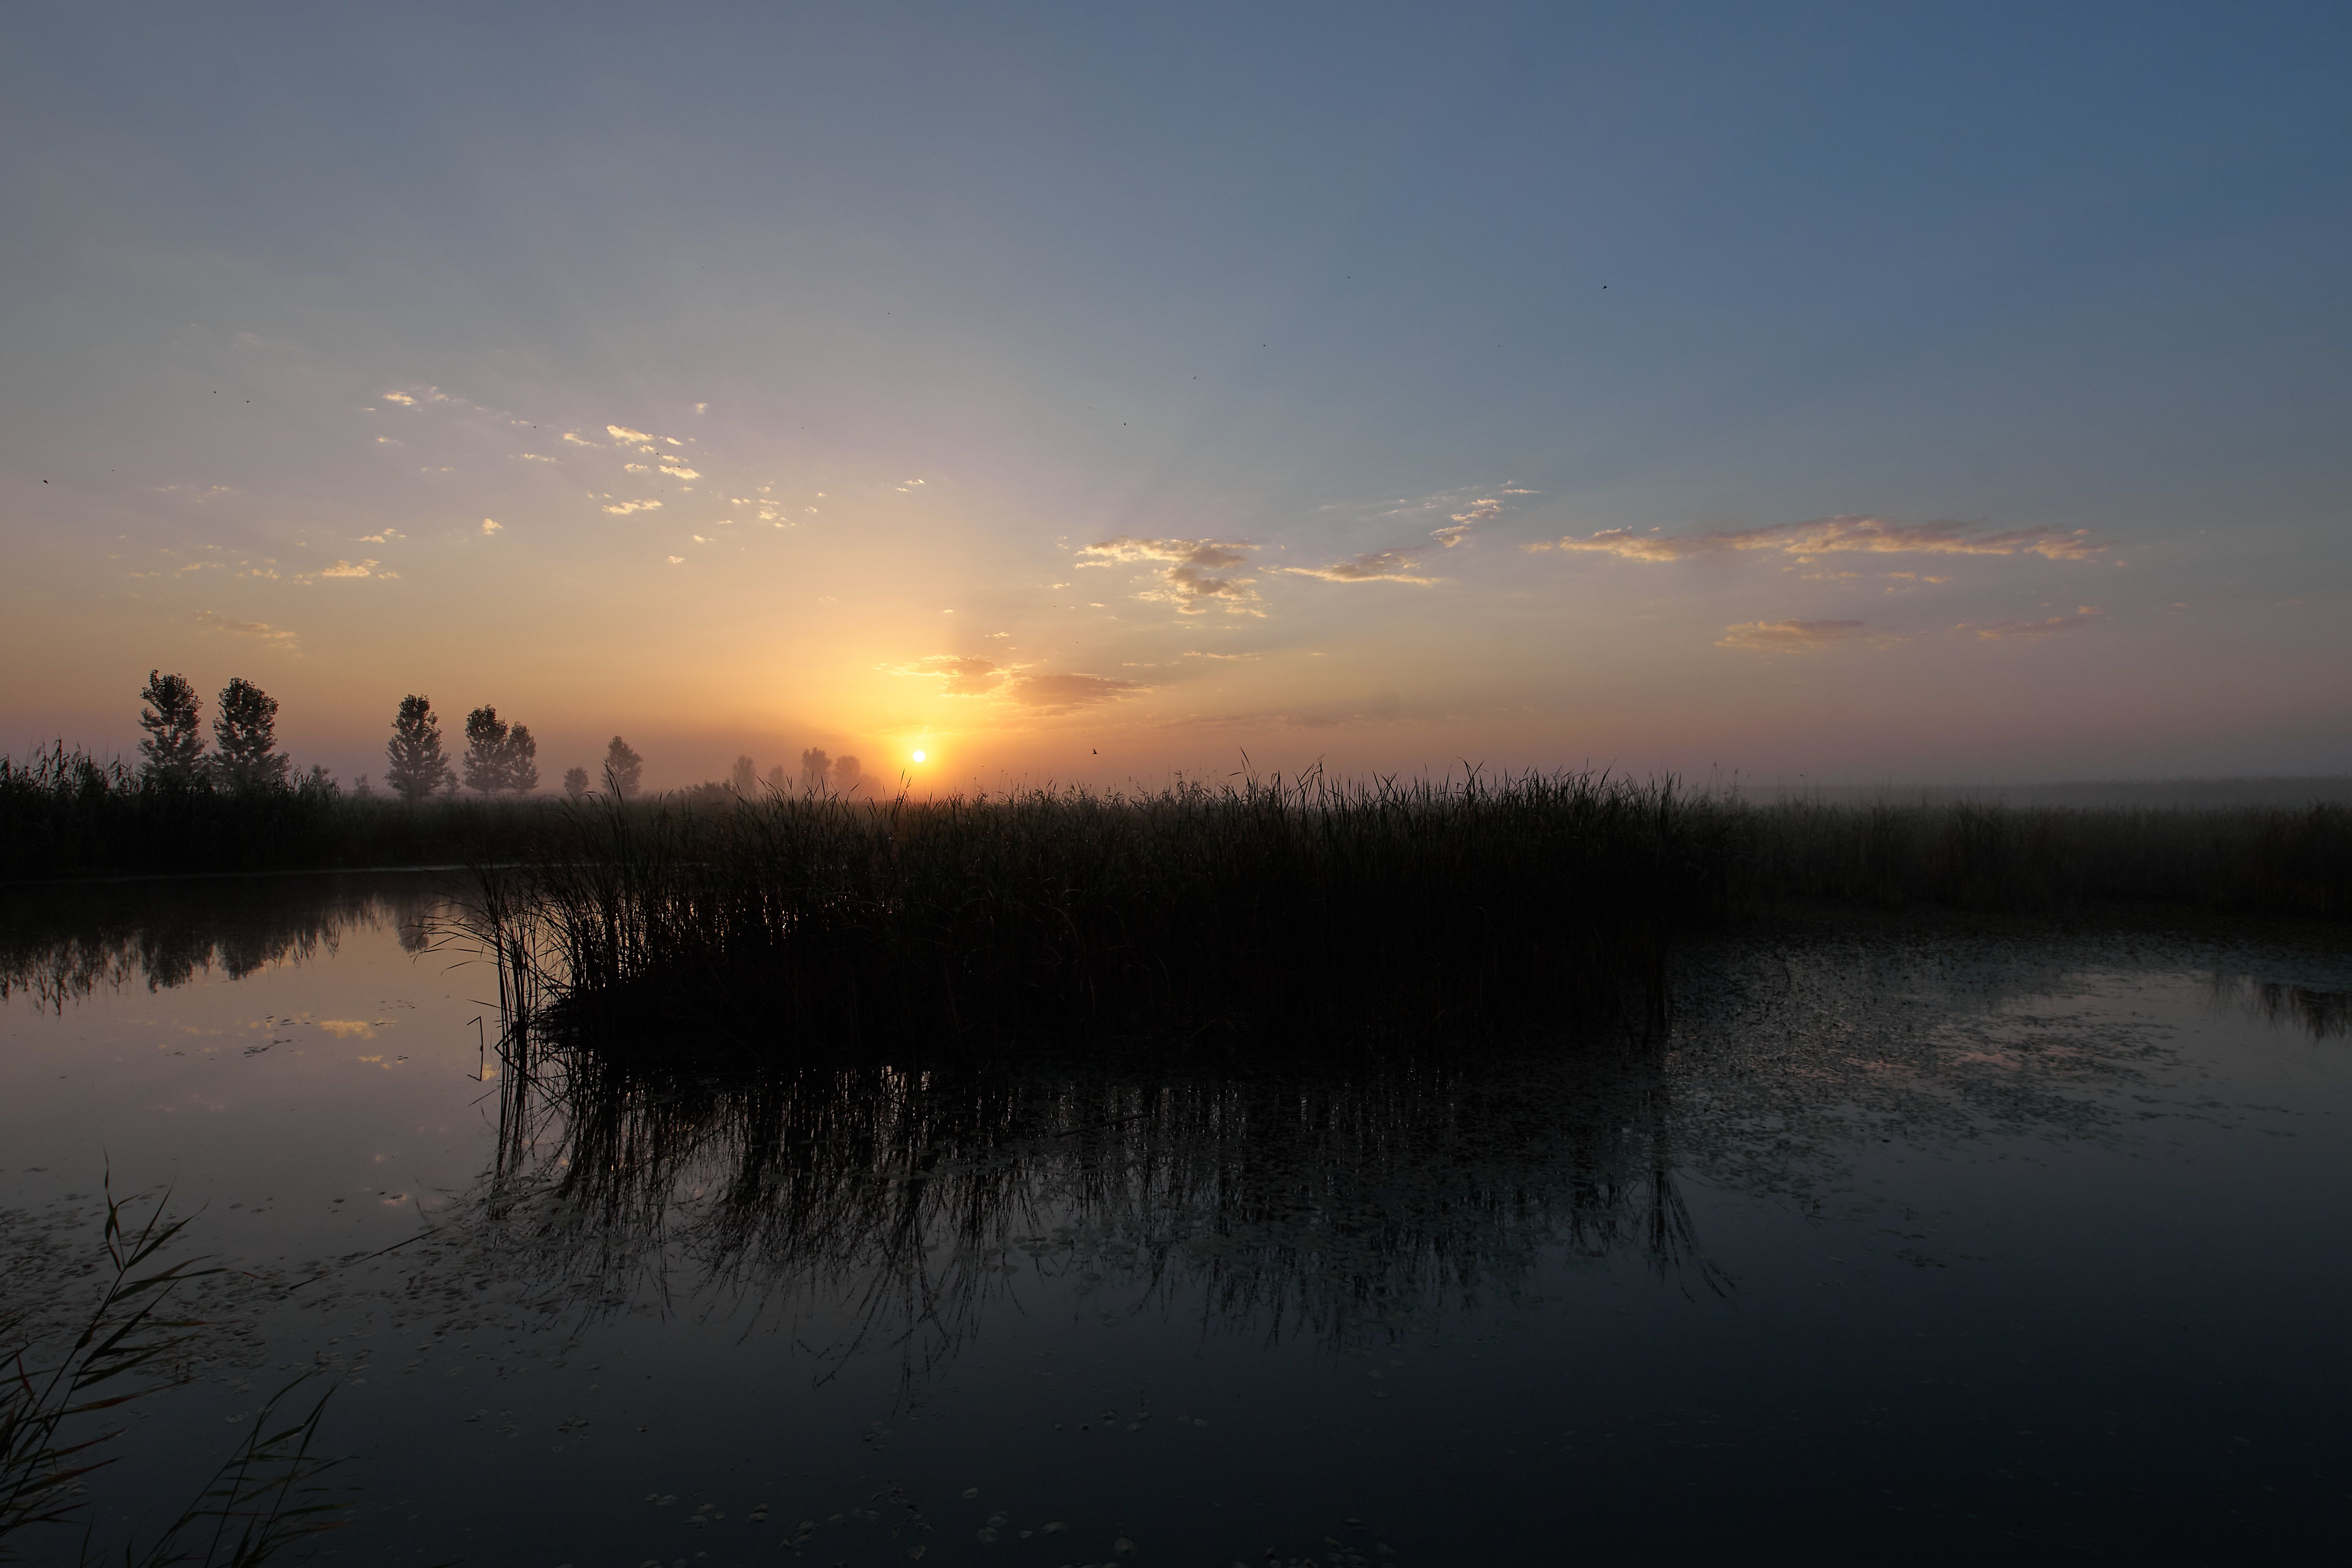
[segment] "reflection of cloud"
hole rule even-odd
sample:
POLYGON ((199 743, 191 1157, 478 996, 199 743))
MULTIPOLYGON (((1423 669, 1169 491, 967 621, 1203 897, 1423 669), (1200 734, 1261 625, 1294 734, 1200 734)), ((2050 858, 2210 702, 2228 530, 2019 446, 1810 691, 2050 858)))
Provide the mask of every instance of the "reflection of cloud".
POLYGON ((1419 574, 1413 556, 1421 547, 1403 547, 1370 552, 1325 567, 1287 567, 1278 569, 1286 573, 1333 582, 1386 582, 1422 585, 1433 584, 1437 579, 1419 574))
POLYGON ((2079 605, 2073 614, 2053 616, 2038 622, 2007 622, 1988 626, 1964 625, 1954 629, 1974 632, 1979 638, 1987 640, 2028 639, 2081 628, 2103 614, 2097 606, 2079 605))
POLYGON ((1256 548, 1252 542, 1177 539, 1150 540, 1123 536, 1088 545, 1080 552, 1080 566, 1107 566, 1116 563, 1168 563, 1165 570, 1158 574, 1162 586, 1143 592, 1139 598, 1171 603, 1181 614, 1198 614, 1218 606, 1229 613, 1255 614, 1257 596, 1249 585, 1255 578, 1228 569, 1251 564, 1245 552, 1256 548))
POLYGON ((1011 671, 991 660, 975 657, 940 655, 920 659, 893 671, 899 674, 944 678, 944 691, 950 696, 983 696, 1002 685, 1011 671))
POLYGON ((1763 653, 1811 653, 1836 642, 1851 639, 1864 633, 1865 624, 1856 620, 1779 621, 1775 622, 1750 622, 1727 626, 1715 646, 1763 653))
POLYGON ((663 504, 659 500, 635 500, 609 505, 602 509, 607 513, 618 515, 628 515, 635 512, 660 509, 663 504))
POLYGON ((299 637, 293 631, 272 627, 265 623, 236 620, 210 610, 199 610, 192 616, 197 624, 211 629, 254 638, 264 643, 292 650, 299 637))
POLYGON ((1082 674, 1017 676, 1009 686, 1007 693, 1015 702, 1045 713, 1066 712, 1094 706, 1149 689, 1143 683, 1082 674))
POLYGON ((1977 533, 1969 525, 1953 522, 1901 523, 1871 517, 1847 515, 1801 522, 1685 536, 1638 535, 1627 529, 1607 530, 1582 540, 1570 538, 1531 543, 1528 549, 1606 553, 1634 562, 1661 563, 1726 552, 1767 551, 1802 558, 1837 552, 2000 555, 2038 554, 2053 560, 2082 560, 2108 547, 2092 540, 2087 530, 2024 529, 1995 533, 1977 533))

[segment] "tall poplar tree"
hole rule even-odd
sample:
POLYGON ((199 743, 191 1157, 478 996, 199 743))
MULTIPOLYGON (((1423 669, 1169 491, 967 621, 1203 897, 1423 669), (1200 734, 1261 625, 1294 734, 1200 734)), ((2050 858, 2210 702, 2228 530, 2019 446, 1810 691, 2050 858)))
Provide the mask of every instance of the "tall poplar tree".
POLYGON ((387 746, 386 785, 405 803, 413 805, 422 802, 453 775, 444 752, 437 721, 427 697, 411 694, 402 700, 394 725, 394 735, 387 746))
POLYGON ((215 771, 226 785, 239 792, 287 789, 290 759, 277 750, 273 726, 280 704, 255 684, 235 677, 220 693, 214 730, 215 742, 215 771))
POLYGON ((163 676, 152 668, 149 679, 140 695, 144 704, 138 721, 147 734, 140 742, 142 783, 151 787, 187 788, 196 784, 203 776, 205 742, 201 728, 199 698, 193 685, 181 674, 163 676))

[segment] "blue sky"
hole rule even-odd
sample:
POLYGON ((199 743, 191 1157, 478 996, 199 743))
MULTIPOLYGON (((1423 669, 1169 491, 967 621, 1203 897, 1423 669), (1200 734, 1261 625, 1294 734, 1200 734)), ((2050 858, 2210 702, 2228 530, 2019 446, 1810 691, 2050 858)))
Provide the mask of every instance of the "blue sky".
POLYGON ((1458 761, 1896 780, 2331 771, 2352 767, 2347 668, 2347 47, 2340 7, 13 7, 5 29, 0 300, 8 660, 0 741, 129 745, 136 688, 151 665, 269 686, 297 755, 364 771, 403 693, 523 717, 558 763, 626 731, 665 783, 817 743, 898 765, 920 746, 936 782, 1222 771, 1237 757, 1403 770, 1458 761))

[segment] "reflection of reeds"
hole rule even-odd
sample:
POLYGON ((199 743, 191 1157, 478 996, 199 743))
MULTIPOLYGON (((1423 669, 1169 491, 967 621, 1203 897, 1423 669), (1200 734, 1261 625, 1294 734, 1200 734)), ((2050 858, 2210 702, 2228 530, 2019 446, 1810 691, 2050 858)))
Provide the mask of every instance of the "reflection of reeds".
POLYGON ((775 1314, 829 1303, 849 1310, 851 1345, 898 1346, 910 1371, 951 1350, 985 1309, 1043 1272, 1121 1313, 1181 1301, 1226 1330, 1340 1340, 1425 1328, 1450 1310, 1523 1291, 1546 1251, 1564 1247, 1591 1256, 1637 1248, 1657 1264, 1712 1282, 1675 1188, 1671 1139, 1650 1069, 1601 1052, 1457 1065, 1404 1058, 1246 1074, 1175 1074, 1158 1068, 809 1066, 748 1076, 707 1077, 690 1063, 509 1041, 499 1171, 483 1211, 485 1253, 509 1263, 526 1255, 569 1281, 572 1299, 618 1304, 638 1294, 673 1295, 681 1268, 691 1289, 734 1296, 775 1314))
POLYGON ((2219 972, 2210 979, 2210 994, 2217 1008, 2248 1013, 2276 1027, 2291 1028, 2318 1040, 2352 1036, 2352 993, 2318 989, 2219 972))
POLYGON ((1721 912, 1733 849, 1725 813, 1659 787, 1574 775, 1472 778, 1452 785, 1276 780, 1128 797, 1064 791, 874 805, 779 795, 705 813, 653 814, 595 804, 575 815, 573 838, 527 866, 486 873, 470 930, 499 961, 512 1016, 622 1041, 685 1023, 717 1026, 762 1048, 809 1052, 852 1040, 978 1041, 1115 1029, 1252 1029, 1408 1035, 1572 1012, 1630 987, 1654 997, 1671 935, 1721 912))

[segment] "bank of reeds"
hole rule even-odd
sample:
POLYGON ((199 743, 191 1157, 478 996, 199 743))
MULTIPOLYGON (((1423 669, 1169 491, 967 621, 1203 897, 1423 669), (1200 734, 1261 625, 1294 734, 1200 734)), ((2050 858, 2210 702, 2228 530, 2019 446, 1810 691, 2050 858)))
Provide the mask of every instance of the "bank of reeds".
POLYGON ((532 799, 433 798, 412 806, 387 797, 358 797, 307 783, 291 788, 243 791, 205 784, 178 787, 146 784, 125 766, 58 746, 26 760, 0 757, 0 881, 120 874, 187 874, 459 863, 503 857, 539 832, 549 816, 549 802, 532 799))
POLYGON ((496 960, 511 1022, 621 1042, 697 1034, 771 1052, 854 1042, 971 1043, 1111 1032, 1425 1037, 1622 1007, 1662 1008, 1664 954, 1685 933, 1814 905, 2077 915, 2120 904, 2332 919, 2352 915, 2352 812, 2338 805, 2206 810, 2011 809, 1968 803, 1854 807, 1684 797, 1670 784, 1536 773, 1489 781, 1475 773, 1454 783, 1343 783, 1320 776, 1108 796, 1071 789, 871 804, 775 793, 708 810, 588 802, 519 864, 484 873, 467 929, 496 960))
POLYGON ((1724 909, 1735 848, 1730 814, 1659 785, 1573 775, 1353 784, 1313 776, 1120 796, 1066 788, 872 805, 776 793, 712 811, 644 812, 597 802, 572 814, 569 837, 525 865, 485 873, 468 926, 498 961, 511 1017, 618 1039, 690 1027, 767 1050, 884 1039, 948 1046, 1066 1034, 1313 1031, 1317 1036, 1478 1028, 1516 1015, 1549 1016, 1662 994, 1664 957, 1675 932, 1724 909))

